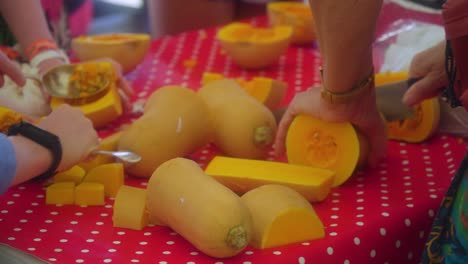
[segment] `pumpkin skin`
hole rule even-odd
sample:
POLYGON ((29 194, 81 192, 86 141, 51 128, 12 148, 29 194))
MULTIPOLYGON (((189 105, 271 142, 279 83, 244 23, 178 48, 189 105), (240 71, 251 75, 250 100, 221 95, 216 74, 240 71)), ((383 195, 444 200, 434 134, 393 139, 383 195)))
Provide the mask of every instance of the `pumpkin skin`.
POLYGON ((0 133, 2 133, 7 134, 9 127, 14 124, 17 123, 21 122, 23 120, 23 116, 15 111, 5 107, 1 106, 0 107, 0 133))
POLYGON ((208 110, 205 104, 198 94, 192 90, 181 86, 165 86, 156 90, 149 98, 143 115, 135 121, 126 129, 122 133, 119 140, 118 149, 132 151, 142 156, 142 160, 136 164, 126 167, 126 172, 132 176, 148 178, 160 164, 170 159, 177 157, 182 157, 195 151, 209 143, 212 139, 213 132, 208 110))
MULTIPOLYGON (((435 98, 430 98, 423 101, 419 104, 413 107, 416 114, 412 117, 399 121, 387 122, 388 139, 402 141, 412 143, 419 143, 425 141, 435 134, 438 128, 440 119, 440 104, 438 98, 434 97, 435 98)), ((386 84, 403 80, 408 78, 408 72, 392 72, 390 73, 379 73, 375 75, 375 80, 376 86, 386 84)))
POLYGON ((131 71, 143 60, 150 45, 150 36, 147 34, 125 33, 118 33, 116 34, 107 34, 88 36, 82 36, 72 39, 71 46, 74 54, 80 61, 84 61, 105 58, 111 58, 122 65, 122 70, 124 74, 131 71))
POLYGON ((274 64, 287 49, 289 45, 292 32, 292 28, 288 26, 278 26, 270 28, 258 28, 246 23, 235 22, 227 25, 221 28, 217 35, 217 39, 220 41, 221 45, 225 52, 232 60, 236 64, 242 67, 250 69, 259 69, 274 64))
POLYGON ((240 158, 260 159, 265 157, 273 142, 277 127, 276 121, 271 111, 264 105, 248 94, 240 86, 236 81, 228 79, 223 79, 210 82, 199 89, 198 93, 205 102, 210 112, 214 130, 215 131, 214 144, 219 147, 222 152, 229 156, 240 158))
POLYGON ((286 138, 286 152, 289 163, 303 165, 307 165, 331 170, 336 173, 332 187, 336 187, 344 183, 347 179, 353 175, 354 171, 365 163, 369 149, 368 144, 363 135, 349 123, 330 123, 308 115, 299 115, 295 117, 288 130, 286 138))
POLYGON ((292 44, 304 45, 313 43, 316 39, 316 35, 313 16, 310 6, 308 4, 297 2, 288 2, 280 1, 278 2, 271 2, 267 4, 267 14, 269 22, 272 26, 291 26, 293 30, 291 41, 292 44))
POLYGON ((198 249, 209 256, 219 258, 227 258, 238 254, 247 246, 250 240, 252 221, 250 212, 238 195, 209 176, 205 174, 198 164, 191 160, 183 158, 176 158, 163 163, 153 174, 149 180, 147 188, 147 207, 150 217, 150 221, 162 225, 167 225, 187 240, 198 249))

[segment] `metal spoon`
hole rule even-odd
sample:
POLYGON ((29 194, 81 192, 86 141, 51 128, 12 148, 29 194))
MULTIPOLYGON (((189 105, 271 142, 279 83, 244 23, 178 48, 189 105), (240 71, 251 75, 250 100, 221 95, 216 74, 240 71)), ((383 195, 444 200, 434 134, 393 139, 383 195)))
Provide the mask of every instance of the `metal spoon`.
POLYGON ((100 150, 96 150, 92 152, 92 154, 101 155, 105 155, 112 156, 116 158, 125 163, 132 164, 139 162, 142 158, 141 156, 133 152, 127 151, 110 151, 100 150))
POLYGON ((74 64, 65 64, 53 68, 48 71, 44 74, 42 78, 39 78, 35 76, 27 75, 25 77, 41 83, 43 87, 47 90, 49 94, 55 97, 66 99, 75 99, 93 96, 103 91, 107 88, 109 84, 109 80, 105 79, 103 83, 95 89, 95 90, 92 94, 88 94, 85 96, 83 96, 79 88, 74 85, 74 82, 70 82, 70 77, 73 73, 75 69, 78 65, 74 64))

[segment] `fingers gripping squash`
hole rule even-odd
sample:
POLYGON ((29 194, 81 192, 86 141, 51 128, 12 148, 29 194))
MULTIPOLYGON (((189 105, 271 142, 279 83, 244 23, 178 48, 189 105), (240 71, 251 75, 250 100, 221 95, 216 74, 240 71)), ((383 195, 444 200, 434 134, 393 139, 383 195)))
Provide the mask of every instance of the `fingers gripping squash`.
POLYGON ((248 158, 257 159, 265 157, 273 141, 277 126, 276 121, 271 111, 264 105, 248 94, 233 80, 226 79, 213 81, 203 86, 198 93, 208 106, 211 116, 215 133, 215 137, 214 142, 221 150, 225 155, 241 158, 248 158))
POLYGON ((142 160, 136 164, 126 167, 126 171, 131 175, 135 176, 148 178, 160 164, 172 158, 185 156, 195 151, 209 143, 212 139, 213 132, 209 115, 208 109, 203 100, 193 90, 179 86, 167 86, 159 88, 149 98, 143 114, 139 119, 132 123, 130 127, 123 131, 119 141, 118 149, 132 151, 142 156, 142 160))
POLYGON ((167 225, 187 240, 198 249, 209 256, 220 258, 231 257, 241 252, 249 243, 252 223, 250 212, 238 195, 209 176, 205 174, 198 164, 191 160, 183 158, 175 158, 164 163, 154 172, 149 181, 147 189, 147 204, 151 222, 167 225))
POLYGON ((330 169, 336 173, 333 184, 334 187, 341 185, 351 176, 357 167, 364 163, 367 158, 368 146, 364 136, 349 123, 330 123, 308 115, 298 115, 293 121, 288 130, 286 141, 286 150, 288 161, 294 164, 307 165, 322 168, 330 169))

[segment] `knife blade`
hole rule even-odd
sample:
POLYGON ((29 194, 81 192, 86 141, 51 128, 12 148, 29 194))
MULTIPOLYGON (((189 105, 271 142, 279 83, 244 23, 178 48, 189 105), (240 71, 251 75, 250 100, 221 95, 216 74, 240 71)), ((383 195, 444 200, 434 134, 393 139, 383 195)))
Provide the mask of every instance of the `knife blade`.
POLYGON ((383 114, 387 121, 393 121, 406 119, 412 117, 415 113, 413 108, 403 103, 402 99, 404 94, 410 86, 419 80, 419 78, 411 78, 404 80, 376 86, 376 98, 378 110, 383 114))

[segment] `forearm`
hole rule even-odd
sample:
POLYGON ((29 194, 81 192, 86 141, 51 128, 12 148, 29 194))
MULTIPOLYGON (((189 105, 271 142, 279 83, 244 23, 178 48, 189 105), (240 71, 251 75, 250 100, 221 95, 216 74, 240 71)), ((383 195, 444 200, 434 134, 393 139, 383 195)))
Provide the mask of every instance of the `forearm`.
POLYGON ((0 1, 0 6, 1 14, 5 19, 18 42, 20 46, 24 49, 31 45, 35 40, 46 39, 53 40, 52 36, 49 30, 40 1, 36 0, 16 0, 12 1, 0 1))
POLYGON ((368 75, 372 67, 372 44, 377 20, 381 6, 383 0, 357 0, 353 1, 337 0, 309 0, 313 12, 319 46, 323 59, 323 80, 328 90, 339 93, 347 91, 367 75, 368 75))
POLYGON ((16 173, 13 179, 12 186, 26 181, 34 177, 39 175, 47 170, 52 162, 52 156, 49 150, 30 140, 24 137, 20 136, 10 136, 9 138, 13 145, 15 150, 16 160, 16 173))

